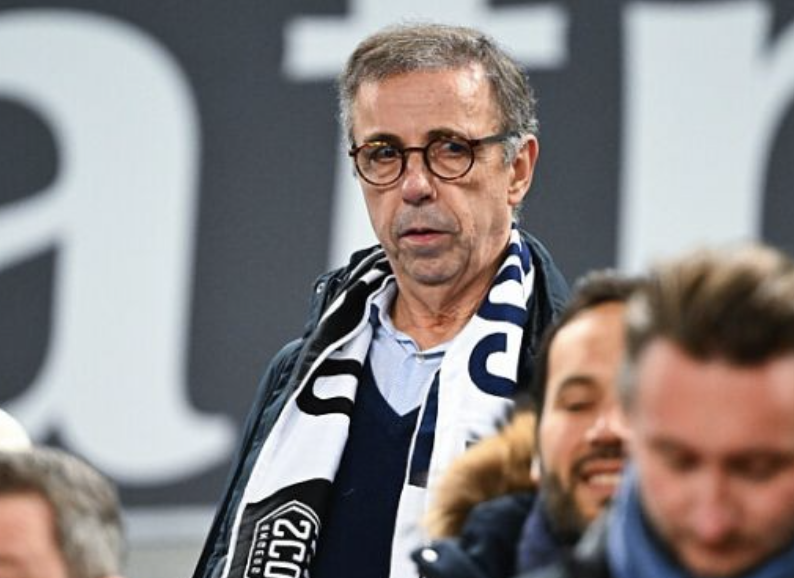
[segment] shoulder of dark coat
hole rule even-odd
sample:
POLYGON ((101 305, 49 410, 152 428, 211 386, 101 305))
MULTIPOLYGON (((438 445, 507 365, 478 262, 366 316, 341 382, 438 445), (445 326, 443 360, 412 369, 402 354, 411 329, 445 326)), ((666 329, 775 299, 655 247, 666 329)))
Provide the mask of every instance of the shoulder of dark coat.
POLYGON ((506 566, 505 556, 512 558, 512 545, 517 544, 522 524, 531 507, 534 495, 531 491, 500 496, 482 503, 475 507, 470 514, 460 536, 435 540, 430 544, 413 552, 412 556, 423 578, 492 578, 492 568, 506 566))
POLYGON ((541 241, 525 230, 519 230, 522 238, 530 248, 536 273, 536 282, 548 301, 548 305, 555 317, 563 310, 570 296, 569 284, 555 262, 551 254, 541 241))
POLYGON ((542 243, 530 234, 522 230, 521 235, 530 248, 535 276, 533 293, 529 307, 529 317, 525 326, 521 349, 521 358, 519 362, 518 382, 520 391, 528 388, 533 379, 534 369, 534 360, 539 351, 547 327, 561 314, 570 296, 569 286, 565 278, 557 267, 548 251, 542 243))
POLYGON ((295 339, 284 345, 274 356, 269 363, 259 382, 254 400, 254 406, 263 406, 267 405, 269 401, 278 391, 274 389, 274 385, 285 385, 288 377, 294 368, 302 343, 302 339, 295 339))
POLYGON ((520 533, 520 529, 530 511, 536 496, 536 492, 517 492, 498 496, 474 506, 469 514, 460 535, 467 541, 472 539, 483 532, 493 531, 494 529, 511 531, 515 530, 516 536, 520 533))

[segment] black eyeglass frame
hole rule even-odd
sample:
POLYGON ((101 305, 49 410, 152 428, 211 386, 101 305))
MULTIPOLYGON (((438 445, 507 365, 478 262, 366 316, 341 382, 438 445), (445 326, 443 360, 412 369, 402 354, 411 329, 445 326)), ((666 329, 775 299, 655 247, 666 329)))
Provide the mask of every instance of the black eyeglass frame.
POLYGON ((452 181, 463 177, 470 172, 475 162, 474 149, 483 145, 502 142, 520 135, 515 131, 509 130, 485 137, 474 139, 468 139, 459 135, 442 134, 433 138, 424 146, 402 147, 387 141, 370 141, 357 145, 353 144, 347 154, 352 158, 357 172, 365 181, 374 186, 387 186, 395 183, 402 177, 406 169, 408 153, 421 151, 424 164, 431 174, 444 181, 452 181), (394 178, 385 182, 376 182, 367 177, 359 166, 358 155, 361 150, 381 146, 391 146, 400 153, 400 169, 394 178), (450 140, 465 144, 471 149, 469 165, 459 174, 451 177, 438 174, 431 166, 429 152, 431 146, 441 140, 450 140))

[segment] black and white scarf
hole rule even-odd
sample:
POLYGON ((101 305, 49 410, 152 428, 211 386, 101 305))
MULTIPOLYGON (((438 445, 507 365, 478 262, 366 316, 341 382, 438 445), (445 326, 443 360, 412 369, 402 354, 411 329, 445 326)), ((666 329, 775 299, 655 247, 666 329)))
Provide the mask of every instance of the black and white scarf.
MULTIPOLYGON (((306 350, 319 351, 313 359, 298 360, 304 370, 298 375, 299 386, 284 408, 256 460, 235 517, 226 564, 220 578, 306 578, 321 530, 324 511, 347 438, 356 391, 374 332, 369 321, 373 299, 395 281, 382 250, 360 265, 351 276, 355 281, 333 301, 321 319, 306 350)), ((530 251, 514 225, 507 253, 486 297, 474 316, 450 343, 434 381, 422 405, 411 445, 395 526, 390 578, 405 578, 417 576, 408 554, 424 540, 420 521, 431 498, 432 488, 449 464, 474 441, 493 433, 499 421, 509 412, 516 383, 522 338, 534 277, 530 251), (417 430, 435 422, 432 444, 417 444, 417 430)))

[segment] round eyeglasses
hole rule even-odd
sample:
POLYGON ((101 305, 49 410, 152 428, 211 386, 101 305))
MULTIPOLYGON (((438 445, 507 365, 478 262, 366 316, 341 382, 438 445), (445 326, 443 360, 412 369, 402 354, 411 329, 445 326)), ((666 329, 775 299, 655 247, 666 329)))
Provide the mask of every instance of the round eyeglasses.
POLYGON ((518 134, 512 131, 508 131, 477 139, 467 139, 459 136, 447 135, 436 136, 423 147, 403 147, 387 141, 370 141, 351 148, 347 153, 353 158, 357 172, 366 182, 378 186, 385 186, 395 183, 405 172, 408 154, 412 152, 421 152, 426 167, 431 173, 442 180, 454 180, 462 177, 470 171, 475 161, 474 149, 483 145, 505 141, 518 134))

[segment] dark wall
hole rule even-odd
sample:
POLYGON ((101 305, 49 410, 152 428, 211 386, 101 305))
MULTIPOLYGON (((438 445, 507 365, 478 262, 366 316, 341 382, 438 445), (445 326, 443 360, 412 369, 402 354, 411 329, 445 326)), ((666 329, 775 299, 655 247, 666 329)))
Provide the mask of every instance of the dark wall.
MULTIPOLYGON (((0 404, 21 419, 37 439, 59 444, 88 458, 120 482, 128 505, 207 504, 216 498, 259 375, 279 346, 300 333, 312 279, 329 266, 335 199, 352 193, 337 185, 338 134, 331 72, 296 70, 296 22, 335 23, 352 48, 376 16, 351 13, 353 2, 318 0, 296 2, 0 1, 0 404), (191 114, 178 123, 146 72, 137 70, 136 53, 146 62, 167 62, 162 95, 178 94, 191 114), (74 36, 53 34, 58 27, 75 31, 74 36)), ((570 280, 593 267, 637 268, 638 258, 697 242, 756 236, 794 250, 791 217, 794 213, 794 91, 785 71, 794 58, 781 49, 781 37, 794 35, 792 2, 642 2, 603 0, 596 2, 457 2, 445 19, 444 2, 425 8, 425 16, 453 21, 477 9, 486 16, 469 23, 507 32, 498 40, 523 57, 540 99, 541 160, 521 222, 545 241, 570 280), (631 230, 632 198, 649 198, 654 233, 644 221, 631 230), (544 56, 532 22, 557 31, 555 56, 544 56), (657 21, 660 34, 679 22, 692 27, 668 37, 664 54, 653 37, 657 21), (778 62, 780 84, 764 78, 764 62, 778 62), (721 49, 726 34, 737 39, 735 51, 721 49), (702 91, 725 84, 717 99, 702 91), (676 50, 694 57, 669 60, 676 50)), ((413 12, 409 1, 403 14, 379 14, 388 22, 413 12)), ((340 43, 338 59, 350 51, 340 43)))

